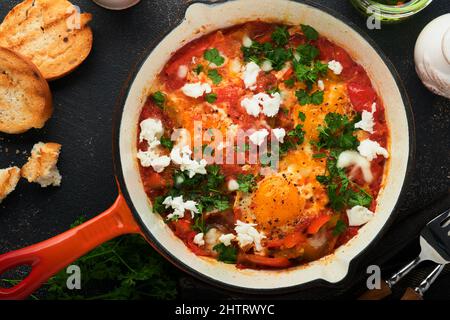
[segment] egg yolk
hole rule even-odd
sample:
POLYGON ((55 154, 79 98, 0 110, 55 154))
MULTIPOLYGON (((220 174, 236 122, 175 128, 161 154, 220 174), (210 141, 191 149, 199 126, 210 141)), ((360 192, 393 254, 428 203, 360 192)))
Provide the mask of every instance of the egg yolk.
POLYGON ((262 180, 252 200, 252 209, 256 222, 266 230, 276 226, 289 225, 296 221, 300 216, 305 205, 305 201, 294 184, 282 176, 272 176, 262 180))

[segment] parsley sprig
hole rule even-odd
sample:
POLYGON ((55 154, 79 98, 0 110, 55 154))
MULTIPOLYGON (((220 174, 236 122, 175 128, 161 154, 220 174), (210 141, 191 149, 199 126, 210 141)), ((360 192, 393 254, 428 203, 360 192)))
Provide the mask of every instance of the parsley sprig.
POLYGON ((180 171, 175 171, 173 175, 173 187, 164 195, 156 197, 153 203, 153 207, 154 211, 160 214, 164 214, 168 211, 162 203, 166 197, 170 196, 175 197, 182 195, 184 200, 192 200, 197 202, 197 207, 199 211, 194 220, 194 227, 201 232, 205 232, 204 223, 200 220, 203 219, 203 213, 214 211, 224 211, 230 208, 230 202, 227 196, 224 195, 225 185, 225 178, 218 165, 207 166, 207 175, 201 175, 198 174, 190 178, 186 172, 180 171))
POLYGON ((372 196, 362 188, 353 182, 347 177, 344 169, 337 167, 337 160, 340 152, 332 151, 327 161, 327 171, 326 175, 320 175, 316 177, 317 181, 324 185, 327 189, 328 197, 330 202, 329 204, 332 209, 336 211, 339 211, 347 207, 352 207, 358 205, 368 207, 372 201, 372 196))
POLYGON ((214 64, 219 67, 220 66, 225 62, 225 58, 221 56, 219 51, 215 48, 210 48, 212 49, 209 49, 204 52, 204 59, 214 64))

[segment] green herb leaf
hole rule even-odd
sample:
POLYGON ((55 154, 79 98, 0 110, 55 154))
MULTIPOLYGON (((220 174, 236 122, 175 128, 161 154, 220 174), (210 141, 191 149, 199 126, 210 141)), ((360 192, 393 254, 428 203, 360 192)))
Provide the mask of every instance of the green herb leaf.
POLYGON ((237 181, 239 185, 239 191, 247 193, 251 192, 256 185, 256 180, 254 175, 250 174, 244 175, 246 174, 241 174, 237 176, 237 181))
POLYGON ((288 31, 286 27, 276 27, 274 32, 272 33, 271 38, 272 40, 276 45, 281 47, 286 45, 289 41, 290 36, 288 31))
POLYGON ((293 137, 297 139, 297 145, 299 145, 303 143, 304 141, 305 131, 303 130, 303 126, 300 124, 298 124, 295 128, 287 133, 288 138, 289 137, 293 137))
POLYGON ((166 148, 170 150, 172 150, 174 144, 172 140, 170 138, 163 136, 162 136, 160 140, 161 145, 166 148))
POLYGON ((219 84, 222 80, 222 77, 216 69, 213 69, 208 71, 208 77, 212 80, 215 85, 219 84))
POLYGON ((212 103, 216 102, 217 98, 217 94, 214 93, 210 93, 205 95, 205 99, 207 102, 212 104, 212 103))
POLYGON ((304 122, 306 120, 306 116, 305 113, 304 113, 300 111, 298 114, 298 118, 302 121, 304 122))
POLYGON ((324 91, 315 91, 315 92, 311 94, 310 99, 311 97, 311 103, 315 105, 319 105, 323 103, 324 97, 324 91))
POLYGON ((313 158, 317 159, 324 158, 327 156, 325 153, 317 153, 313 155, 313 158))
POLYGON ((223 262, 226 263, 232 264, 236 263, 237 259, 237 250, 238 249, 233 246, 226 246, 222 243, 215 245, 213 248, 214 251, 218 252, 218 260, 223 262))
POLYGON ((284 81, 284 83, 288 88, 292 88, 295 84, 295 79, 296 78, 292 77, 289 79, 284 81))
POLYGON ((319 49, 316 47, 309 44, 302 44, 297 47, 297 52, 299 55, 299 62, 303 64, 309 65, 319 54, 319 49))
POLYGON ((216 65, 217 66, 221 66, 224 62, 225 61, 224 57, 221 56, 219 52, 216 48, 212 48, 207 50, 204 52, 204 58, 208 61, 216 65))
POLYGON ((203 66, 199 64, 200 65, 198 65, 194 68, 194 72, 198 75, 202 72, 203 72, 204 68, 203 66))
POLYGON ((319 35, 317 31, 312 27, 308 25, 301 24, 301 28, 303 33, 309 41, 310 40, 317 40, 319 35))
POLYGON ((335 236, 338 236, 342 234, 346 231, 347 227, 347 226, 344 221, 340 220, 338 220, 332 233, 334 237, 335 236))
POLYGON ((163 108, 165 103, 166 97, 161 91, 157 91, 151 95, 152 100, 158 107, 163 108))

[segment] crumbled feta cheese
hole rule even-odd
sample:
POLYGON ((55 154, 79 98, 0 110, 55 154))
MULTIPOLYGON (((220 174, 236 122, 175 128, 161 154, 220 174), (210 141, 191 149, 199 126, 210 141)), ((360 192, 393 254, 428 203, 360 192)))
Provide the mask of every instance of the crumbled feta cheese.
POLYGON ((181 171, 188 171, 188 175, 191 179, 195 174, 207 174, 206 168, 207 162, 204 158, 199 161, 191 159, 192 151, 188 145, 181 148, 177 147, 173 148, 170 154, 170 157, 174 163, 180 166, 181 171))
POLYGON ((282 99, 281 100, 281 96, 278 92, 274 92, 270 97, 266 94, 262 93, 261 96, 261 104, 263 108, 262 112, 266 115, 266 116, 271 117, 275 116, 279 111, 282 99))
POLYGON ((263 129, 256 131, 249 136, 250 141, 254 144, 258 146, 259 146, 264 142, 266 138, 269 134, 269 131, 266 129, 263 129))
POLYGON ((318 80, 318 81, 317 85, 319 90, 323 91, 325 89, 324 82, 322 80, 318 80))
POLYGON ((199 82, 195 83, 186 83, 181 89, 183 93, 187 96, 195 98, 198 98, 202 96, 206 93, 211 93, 212 91, 211 87, 208 83, 204 83, 199 82))
POLYGON ((265 72, 268 72, 272 70, 273 69, 272 64, 272 62, 268 60, 266 60, 262 63, 261 68, 261 70, 265 72))
POLYGON ((281 143, 285 142, 284 141, 284 138, 286 134, 286 132, 284 128, 275 128, 277 129, 273 129, 272 132, 276 139, 281 143))
POLYGON ((362 117, 360 122, 355 123, 355 128, 359 128, 372 134, 374 133, 374 126, 375 124, 373 116, 376 110, 376 103, 372 103, 372 110, 373 111, 369 112, 365 110, 362 111, 362 117))
POLYGON ((219 237, 219 241, 225 245, 226 246, 230 246, 232 240, 236 239, 236 237, 235 235, 230 233, 231 234, 224 234, 219 237))
POLYGON ((140 161, 141 165, 144 167, 149 167, 151 166, 155 172, 160 173, 170 164, 170 158, 167 156, 161 156, 154 151, 153 149, 148 149, 150 150, 144 151, 140 150, 137 155, 137 157, 140 161))
POLYGON ((233 179, 231 179, 230 181, 229 179, 228 185, 228 189, 230 192, 237 191, 239 189, 239 185, 237 181, 233 179))
POLYGON ((244 98, 241 102, 241 106, 246 109, 247 114, 257 117, 260 113, 260 107, 258 98, 255 95, 249 98, 244 98))
POLYGON ((188 71, 188 67, 185 65, 180 65, 178 69, 177 74, 180 79, 182 79, 186 78, 188 71))
POLYGON ((161 120, 157 119, 149 118, 145 120, 143 120, 140 124, 141 131, 140 134, 140 142, 146 140, 149 144, 154 143, 155 140, 159 140, 162 136, 164 133, 164 129, 161 120))
POLYGON ((235 230, 237 234, 236 238, 238 242, 240 247, 245 247, 254 244, 256 251, 260 251, 263 249, 261 243, 262 239, 266 238, 264 234, 259 232, 254 228, 256 224, 249 223, 245 223, 241 221, 237 220, 235 230))
POLYGON ((281 95, 277 92, 269 96, 268 94, 264 93, 259 93, 250 97, 245 98, 241 101, 241 105, 246 111, 250 115, 257 117, 262 111, 267 117, 272 117, 276 115, 279 111, 282 100, 281 95))
POLYGON ((193 242, 199 246, 201 246, 205 245, 204 235, 203 233, 199 233, 194 236, 193 242))
POLYGON ((339 62, 335 60, 332 60, 328 62, 328 68, 334 72, 334 74, 339 75, 343 71, 343 67, 340 62, 339 62))
POLYGON ((348 216, 349 226, 360 226, 365 224, 370 221, 373 217, 374 213, 365 207, 358 205, 357 205, 346 211, 348 216))
POLYGON ((185 201, 183 201, 183 196, 180 196, 173 198, 170 196, 166 198, 165 198, 162 204, 165 205, 165 209, 169 208, 173 209, 173 213, 169 214, 166 219, 179 218, 183 218, 186 210, 190 211, 191 213, 192 219, 196 213, 200 212, 199 211, 197 207, 197 203, 196 202, 191 200, 185 201))
POLYGON ((380 146, 378 142, 370 140, 371 139, 367 139, 362 141, 361 140, 360 144, 357 149, 360 154, 364 157, 371 161, 377 157, 377 155, 381 155, 388 159, 389 155, 386 149, 380 146))
POLYGON ((242 42, 244 47, 248 48, 252 46, 253 41, 247 36, 249 35, 245 35, 243 38, 242 42))
POLYGON ((160 144, 160 139, 164 132, 163 128, 162 123, 159 119, 154 119, 150 118, 141 122, 140 127, 141 127, 140 138, 141 142, 145 140, 148 142, 148 147, 147 151, 139 150, 137 157, 143 167, 152 167, 155 172, 159 173, 163 171, 170 163, 170 158, 167 156, 160 156, 160 155, 155 148, 160 144))
POLYGON ((340 168, 346 168, 353 165, 361 168, 363 175, 364 179, 367 183, 371 183, 373 179, 373 175, 372 175, 370 162, 356 151, 348 150, 343 152, 338 156, 337 167, 340 168))
POLYGON ((242 78, 244 82, 246 88, 251 88, 249 89, 253 90, 257 87, 255 86, 257 79, 258 75, 261 70, 259 66, 254 62, 252 61, 247 64, 244 68, 243 75, 242 73, 242 78))

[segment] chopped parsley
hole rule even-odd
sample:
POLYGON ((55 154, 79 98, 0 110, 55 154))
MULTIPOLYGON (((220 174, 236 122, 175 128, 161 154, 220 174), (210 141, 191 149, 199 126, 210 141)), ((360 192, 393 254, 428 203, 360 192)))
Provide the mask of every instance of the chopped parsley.
POLYGON ((346 207, 352 207, 358 205, 368 207, 372 201, 372 196, 363 189, 350 180, 346 175, 345 170, 337 167, 337 160, 340 152, 336 151, 331 151, 330 155, 327 161, 327 171, 326 175, 316 176, 317 181, 326 187, 328 195, 330 207, 335 211, 339 211, 346 207))
POLYGON ((276 27, 274 32, 272 33, 271 38, 272 40, 276 45, 281 47, 286 45, 289 41, 290 36, 288 31, 286 27, 276 27))
POLYGON ((210 93, 205 95, 205 99, 208 103, 212 103, 216 102, 217 98, 217 94, 214 93, 210 93))
POLYGON ((326 75, 328 69, 327 65, 320 62, 321 61, 316 61, 309 65, 303 64, 298 61, 294 59, 293 64, 294 72, 297 79, 298 80, 306 83, 308 89, 311 89, 313 84, 316 83, 320 75, 326 75))
POLYGON ((254 175, 250 174, 241 174, 237 176, 237 181, 239 185, 239 191, 246 193, 251 192, 256 185, 256 180, 254 175))
POLYGON ((224 57, 221 56, 219 52, 216 48, 213 48, 209 49, 204 52, 204 59, 216 65, 217 66, 221 66, 225 61, 224 57))
POLYGON ((306 120, 306 116, 305 113, 304 113, 300 111, 298 114, 298 118, 302 121, 304 122, 306 120))
POLYGON ((200 63, 199 65, 198 65, 193 69, 196 74, 199 75, 202 71, 203 73, 204 68, 200 63))
POLYGON ((309 41, 310 40, 317 40, 319 35, 319 33, 312 27, 308 25, 301 24, 301 28, 303 33, 309 41))
POLYGON ((326 126, 318 126, 319 136, 319 140, 312 143, 319 149, 332 149, 347 150, 351 149, 353 150, 357 148, 359 144, 357 137, 353 134, 355 130, 354 124, 359 120, 359 115, 352 120, 349 119, 347 115, 343 115, 336 113, 328 113, 325 117, 325 122, 326 126))
POLYGON ((284 81, 284 83, 288 88, 292 88, 295 84, 295 79, 296 78, 293 77, 289 78, 290 79, 284 81))
POLYGON ((285 154, 289 151, 294 149, 299 145, 301 145, 304 141, 305 136, 305 132, 303 129, 303 125, 299 124, 294 128, 294 129, 288 132, 286 137, 284 140, 284 142, 279 145, 279 154, 281 155, 285 154))
POLYGON ((161 145, 166 148, 170 150, 172 150, 173 146, 174 145, 172 140, 170 138, 163 136, 162 136, 160 140, 161 145))
POLYGON ((225 263, 232 264, 236 263, 237 259, 237 248, 236 248, 232 246, 226 246, 222 243, 215 245, 213 248, 214 251, 218 252, 218 260, 223 262, 225 263))
POLYGON ((300 63, 309 65, 310 63, 314 61, 319 54, 319 49, 316 47, 312 45, 308 44, 302 44, 298 46, 297 51, 299 57, 299 61, 300 63))
POLYGON ((213 69, 208 71, 208 77, 214 82, 212 83, 216 85, 218 84, 222 81, 222 77, 217 70, 213 69))
POLYGON ((165 103, 166 98, 165 94, 160 91, 158 91, 154 93, 151 95, 152 102, 153 101, 158 107, 163 108, 165 103))
POLYGON ((306 90, 301 89, 301 90, 296 91, 295 95, 296 95, 298 102, 302 105, 310 104, 319 105, 323 103, 324 95, 324 91, 316 91, 312 94, 308 94, 306 90))

